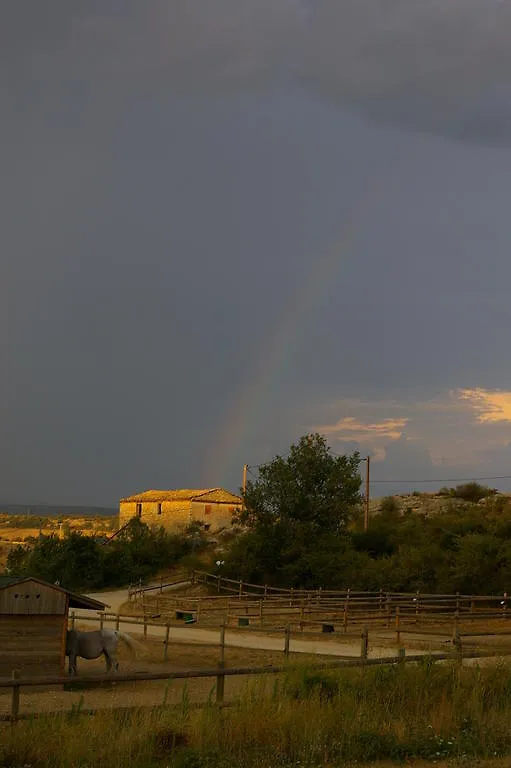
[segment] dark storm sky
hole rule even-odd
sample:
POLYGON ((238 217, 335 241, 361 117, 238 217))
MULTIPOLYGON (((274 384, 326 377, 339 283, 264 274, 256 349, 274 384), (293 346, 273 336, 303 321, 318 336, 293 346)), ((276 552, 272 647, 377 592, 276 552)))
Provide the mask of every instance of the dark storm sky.
POLYGON ((511 11, 508 3, 491 0, 224 0, 73 0, 3 0, 0 6, 0 111, 1 195, 0 310, 1 380, 0 501, 112 504, 121 496, 151 487, 240 486, 242 463, 256 464, 282 452, 304 432, 321 428, 337 452, 356 448, 374 455, 374 479, 411 480, 511 474, 511 367, 509 349, 511 122, 511 11))

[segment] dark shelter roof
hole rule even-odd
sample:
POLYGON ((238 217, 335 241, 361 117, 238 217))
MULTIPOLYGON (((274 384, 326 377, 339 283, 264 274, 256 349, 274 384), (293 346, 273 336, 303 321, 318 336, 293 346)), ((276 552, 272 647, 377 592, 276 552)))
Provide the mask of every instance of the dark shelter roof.
POLYGON ((89 597, 71 592, 63 588, 59 585, 49 583, 39 579, 31 577, 0 576, 0 590, 5 588, 14 584, 19 584, 27 582, 35 582, 68 595, 70 608, 76 608, 103 611, 107 605, 89 597))

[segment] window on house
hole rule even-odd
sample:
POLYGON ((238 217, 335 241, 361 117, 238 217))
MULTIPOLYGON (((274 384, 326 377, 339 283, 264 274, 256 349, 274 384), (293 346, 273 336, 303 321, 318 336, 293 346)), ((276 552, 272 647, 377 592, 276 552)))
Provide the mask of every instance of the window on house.
POLYGON ((136 506, 136 513, 139 518, 141 518, 142 514, 142 503, 137 503, 136 506))
POLYGON ((162 514, 162 503, 158 503, 157 514, 160 515, 162 514))
POLYGON ((210 529, 210 524, 208 523, 209 524, 204 524, 204 526, 203 526, 205 531, 209 531, 210 529))
POLYGON ((210 515, 212 512, 212 506, 210 505, 205 505, 204 510, 204 514, 206 515, 210 515))

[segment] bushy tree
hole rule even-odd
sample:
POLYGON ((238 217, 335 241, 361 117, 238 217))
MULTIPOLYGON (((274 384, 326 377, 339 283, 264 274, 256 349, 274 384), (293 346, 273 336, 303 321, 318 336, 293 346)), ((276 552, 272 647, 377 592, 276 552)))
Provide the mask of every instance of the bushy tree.
POLYGON ((296 445, 292 445, 287 458, 277 456, 270 462, 260 467, 258 480, 248 482, 244 497, 244 508, 239 517, 240 521, 252 529, 270 526, 303 524, 309 528, 336 533, 345 530, 355 507, 360 501, 360 490, 361 480, 359 472, 360 457, 358 453, 348 456, 334 456, 328 446, 324 437, 318 434, 303 436, 296 445))
POLYGON ((260 467, 258 479, 248 482, 243 496, 244 506, 237 520, 248 530, 231 549, 226 558, 225 572, 242 578, 298 586, 320 586, 325 568, 346 544, 347 528, 360 498, 359 454, 335 457, 320 434, 303 436, 296 445, 292 445, 287 458, 278 456, 268 463, 260 467))
POLYGON ((469 502, 476 503, 486 497, 494 495, 496 491, 488 487, 475 482, 470 482, 465 484, 459 485, 452 491, 452 495, 455 497, 469 502))

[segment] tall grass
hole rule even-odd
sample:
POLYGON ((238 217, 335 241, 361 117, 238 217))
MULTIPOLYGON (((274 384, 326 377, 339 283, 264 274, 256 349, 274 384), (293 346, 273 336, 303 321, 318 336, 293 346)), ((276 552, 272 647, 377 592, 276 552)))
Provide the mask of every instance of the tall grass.
POLYGON ((95 766, 149 768, 164 766, 171 768, 323 768, 384 759, 403 761, 410 758, 467 760, 511 754, 511 670, 503 667, 481 669, 434 665, 427 660, 418 665, 321 672, 306 667, 274 680, 265 678, 249 685, 235 706, 220 710, 211 703, 200 710, 192 709, 185 694, 180 708, 87 715, 76 713, 41 717, 4 727, 0 737, 0 766, 30 766, 34 768, 83 768, 95 766))

